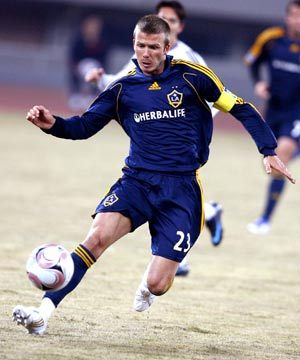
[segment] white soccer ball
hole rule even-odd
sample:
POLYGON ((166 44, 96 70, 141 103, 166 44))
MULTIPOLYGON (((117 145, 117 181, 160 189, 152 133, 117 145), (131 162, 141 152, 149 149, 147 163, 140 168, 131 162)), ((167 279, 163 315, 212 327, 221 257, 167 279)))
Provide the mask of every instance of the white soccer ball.
POLYGON ((61 245, 49 244, 44 244, 34 249, 28 259, 26 265, 26 269, 29 279, 34 286, 43 291, 56 291, 61 289, 67 285, 71 279, 74 272, 74 262, 69 252, 61 245))

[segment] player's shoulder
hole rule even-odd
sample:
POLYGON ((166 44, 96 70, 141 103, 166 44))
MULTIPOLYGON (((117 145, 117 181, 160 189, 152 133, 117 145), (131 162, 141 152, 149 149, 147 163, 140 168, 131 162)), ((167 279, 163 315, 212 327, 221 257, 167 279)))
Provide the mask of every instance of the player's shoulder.
POLYGON ((256 41, 262 44, 265 44, 270 41, 280 38, 284 37, 286 32, 284 27, 282 26, 275 26, 273 27, 269 27, 263 30, 257 37, 256 41))
POLYGON ((175 69, 179 71, 186 72, 194 72, 194 73, 199 75, 204 74, 213 73, 213 71, 205 65, 202 65, 198 63, 195 63, 195 62, 183 59, 175 59, 173 58, 171 62, 171 66, 175 69))
POLYGON ((171 64, 172 68, 173 66, 174 71, 180 71, 183 77, 187 76, 191 79, 190 75, 191 76, 195 78, 193 79, 202 79, 206 81, 208 79, 212 80, 217 86, 221 91, 222 91, 224 87, 222 83, 218 77, 213 70, 206 66, 189 61, 181 59, 172 59, 171 64))
POLYGON ((251 47, 246 54, 244 58, 244 62, 248 65, 250 65, 254 63, 261 55, 264 51, 264 49, 267 49, 268 44, 273 43, 279 39, 280 39, 286 36, 286 32, 284 27, 282 26, 277 26, 275 27, 271 27, 267 28, 260 33, 255 40, 254 44, 251 47))

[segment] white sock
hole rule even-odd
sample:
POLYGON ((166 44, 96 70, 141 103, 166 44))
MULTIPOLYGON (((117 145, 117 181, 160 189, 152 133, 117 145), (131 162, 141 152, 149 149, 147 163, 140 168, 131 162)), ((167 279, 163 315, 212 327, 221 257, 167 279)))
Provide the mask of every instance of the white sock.
POLYGON ((55 306, 51 300, 50 298, 44 297, 42 300, 41 304, 39 308, 39 310, 43 318, 44 318, 47 322, 55 309, 55 306))

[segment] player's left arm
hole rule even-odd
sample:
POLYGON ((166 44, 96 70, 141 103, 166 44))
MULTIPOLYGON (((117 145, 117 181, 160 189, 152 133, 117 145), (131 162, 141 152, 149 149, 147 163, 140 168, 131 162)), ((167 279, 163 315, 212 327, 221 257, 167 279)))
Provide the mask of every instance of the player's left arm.
POLYGON ((293 184, 295 181, 289 171, 276 155, 275 150, 277 143, 273 133, 260 114, 252 104, 246 102, 242 99, 226 89, 223 84, 217 76, 211 69, 203 67, 204 68, 200 68, 200 73, 198 78, 199 94, 209 101, 214 103, 214 107, 215 107, 223 112, 228 112, 241 122, 244 127, 254 140, 260 153, 264 155, 264 164, 267 174, 281 174, 287 177, 293 184))
POLYGON ((214 106, 224 112, 228 112, 241 122, 244 127, 254 140, 260 153, 264 155, 264 166, 267 174, 278 175, 283 175, 289 179, 292 183, 296 182, 287 168, 275 153, 275 148, 277 147, 277 143, 273 133, 256 108, 250 103, 245 102, 242 98, 238 97, 224 88, 217 100, 214 102, 214 106))

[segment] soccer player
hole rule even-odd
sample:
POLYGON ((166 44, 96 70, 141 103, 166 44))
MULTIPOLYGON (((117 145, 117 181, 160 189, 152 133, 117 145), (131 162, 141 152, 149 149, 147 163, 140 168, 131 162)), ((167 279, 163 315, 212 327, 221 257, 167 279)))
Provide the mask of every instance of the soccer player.
MULTIPOLYGON (((175 0, 162 0, 156 6, 156 14, 168 22, 171 31, 170 36, 170 49, 168 54, 173 56, 176 59, 180 59, 194 62, 195 63, 207 66, 203 58, 186 44, 178 39, 178 37, 182 32, 184 30, 186 15, 185 9, 181 3, 175 0)), ((220 204, 216 202, 205 203, 205 223, 211 235, 211 242, 214 246, 218 246, 221 242, 223 237, 223 228, 221 218, 222 212, 222 208, 220 204)), ((86 78, 87 82, 97 82, 100 90, 103 90, 108 84, 125 75, 132 69, 132 62, 130 59, 129 61, 118 74, 106 74, 103 68, 96 68, 87 73, 86 78)), ((184 260, 179 266, 176 275, 179 276, 185 276, 190 272, 190 267, 185 258, 184 260)), ((219 111, 215 108, 211 108, 213 116, 219 111)))
MULTIPOLYGON (((273 131, 278 141, 278 145, 277 152, 282 161, 286 164, 294 157, 299 150, 300 140, 300 32, 300 0, 293 0, 288 3, 286 10, 285 26, 274 27, 266 29, 257 38, 255 42, 246 55, 245 60, 250 67, 251 72, 255 85, 254 90, 256 95, 267 102, 266 120, 273 131), (262 65, 266 65, 268 70, 268 81, 264 80, 261 73, 261 69, 262 65)), ((270 230, 270 221, 276 207, 285 187, 285 178, 275 173, 271 180, 267 191, 266 202, 262 213, 260 217, 252 223, 248 224, 248 229, 251 233, 258 234, 267 234, 270 230)))
POLYGON ((94 102, 84 114, 66 119, 53 115, 43 106, 32 106, 27 115, 27 119, 46 133, 57 137, 76 140, 89 138, 103 128, 111 119, 115 119, 129 136, 130 140, 129 154, 125 161, 122 178, 117 181, 96 208, 93 222, 85 240, 75 250, 72 254, 75 269, 71 280, 66 287, 56 292, 46 292, 39 308, 17 305, 13 311, 13 320, 22 325, 32 334, 42 335, 46 329, 48 321, 55 307, 78 285, 88 269, 102 254, 109 246, 143 224, 148 223, 151 236, 152 257, 136 293, 134 301, 134 309, 141 312, 149 308, 157 296, 161 296, 170 289, 179 263, 183 260, 195 243, 203 226, 203 203, 202 190, 198 169, 207 162, 212 132, 212 115, 206 101, 212 102, 220 110, 229 112, 241 122, 253 138, 260 152, 264 157, 264 163, 267 173, 277 172, 287 177, 294 183, 292 176, 274 152, 276 141, 271 131, 255 108, 227 90, 214 72, 207 67, 180 60, 175 60, 168 56, 170 29, 166 21, 155 15, 148 15, 141 18, 136 25, 134 32, 135 67, 129 74, 110 85, 94 102))

